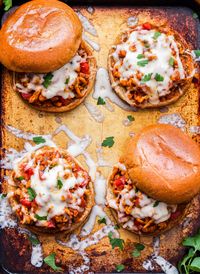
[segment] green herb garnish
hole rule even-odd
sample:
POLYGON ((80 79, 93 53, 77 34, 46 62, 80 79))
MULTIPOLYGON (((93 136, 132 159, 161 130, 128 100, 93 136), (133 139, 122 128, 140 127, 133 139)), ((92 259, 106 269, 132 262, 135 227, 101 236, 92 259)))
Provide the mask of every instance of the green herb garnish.
POLYGON ((170 57, 169 61, 169 65, 172 66, 174 65, 174 58, 170 57))
POLYGON ((22 176, 18 176, 20 177, 15 178, 20 181, 24 180, 24 177, 22 176))
POLYGON ((57 181, 57 188, 60 189, 63 187, 63 183, 61 179, 59 178, 57 181))
POLYGON ((98 97, 97 105, 105 105, 106 104, 105 100, 101 97, 98 97))
POLYGON ((119 228, 120 230, 120 226, 118 224, 114 226, 114 229, 118 230, 119 228))
POLYGON ((128 114, 127 119, 132 122, 133 121, 136 119, 131 115, 129 115, 128 114))
POLYGON ((198 17, 199 17, 197 13, 193 12, 193 14, 192 15, 194 19, 198 19, 198 17))
POLYGON ((47 220, 47 216, 40 216, 37 214, 35 214, 35 218, 38 220, 42 221, 43 220, 47 220))
POLYGON ((193 51, 196 57, 200 57, 200 50, 195 50, 193 51))
POLYGON ((142 54, 138 54, 137 57, 137 59, 141 59, 146 57, 142 54))
POLYGON ((132 255, 134 257, 139 257, 141 253, 142 249, 143 251, 145 247, 143 244, 139 243, 138 243, 136 244, 135 245, 135 249, 133 250, 132 255))
POLYGON ((3 199, 4 198, 8 195, 4 193, 1 193, 0 197, 3 199))
POLYGON ((116 265, 116 271, 119 272, 123 271, 125 268, 126 267, 122 264, 118 264, 120 265, 116 265))
POLYGON ((157 207, 159 205, 159 201, 155 201, 153 205, 153 207, 157 207))
POLYGON ((102 143, 101 145, 104 147, 109 147, 109 148, 113 146, 114 144, 114 138, 112 135, 111 137, 107 137, 102 143))
POLYGON ((147 65, 149 61, 145 59, 145 60, 138 61, 137 64, 139 66, 143 67, 147 65))
POLYGON ((29 197, 29 201, 33 201, 35 199, 36 195, 36 194, 35 190, 29 187, 27 190, 29 197))
POLYGON ((32 244, 33 245, 35 246, 41 243, 39 241, 36 237, 32 236, 29 236, 29 239, 32 244))
POLYGON ((8 11, 12 6, 12 0, 3 0, 4 6, 4 11, 8 11))
POLYGON ((45 258, 44 257, 44 262, 49 266, 55 271, 62 271, 64 270, 60 267, 56 266, 55 261, 55 253, 53 253, 51 254, 45 258))
POLYGON ((48 73, 42 78, 44 79, 43 83, 42 83, 45 88, 49 88, 48 87, 51 83, 53 81, 51 81, 53 77, 53 74, 52 73, 48 73))
POLYGON ((113 233, 111 232, 109 232, 108 237, 110 241, 110 243, 112 247, 113 250, 115 247, 119 247, 120 250, 123 250, 124 246, 124 240, 119 238, 113 238, 113 233))
POLYGON ((155 79, 156 81, 161 82, 164 80, 164 77, 157 73, 156 72, 155 79))
POLYGON ((65 82, 65 84, 68 84, 70 79, 70 77, 68 77, 65 82))
POLYGON ((159 32, 155 32, 153 36, 153 39, 156 40, 157 40, 157 38, 162 34, 159 32))
POLYGON ((144 75, 141 80, 141 82, 146 82, 150 80, 151 80, 152 73, 151 73, 144 75))
POLYGON ((100 219, 99 217, 98 223, 101 224, 107 224, 106 219, 105 217, 101 217, 100 219))
POLYGON ((47 141, 41 136, 36 136, 38 137, 33 137, 33 140, 35 144, 39 144, 44 143, 47 141))

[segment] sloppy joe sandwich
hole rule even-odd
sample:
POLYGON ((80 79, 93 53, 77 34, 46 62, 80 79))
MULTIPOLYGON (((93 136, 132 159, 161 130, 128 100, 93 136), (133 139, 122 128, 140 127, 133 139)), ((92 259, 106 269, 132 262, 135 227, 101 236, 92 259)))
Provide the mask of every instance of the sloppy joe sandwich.
POLYGON ((64 150, 46 146, 33 152, 29 152, 22 158, 16 161, 14 167, 12 174, 8 182, 8 193, 9 201, 13 211, 19 219, 20 224, 28 226, 32 230, 40 232, 57 232, 65 230, 65 231, 69 232, 75 229, 79 226, 84 223, 93 205, 93 187, 89 174, 81 166, 77 160, 75 159, 64 150))
POLYGON ((182 36, 172 29, 166 26, 157 26, 149 23, 145 23, 131 28, 119 35, 114 46, 111 49, 109 53, 108 64, 109 74, 113 88, 118 95, 131 106, 136 106, 140 108, 146 108, 163 106, 176 101, 180 97, 186 92, 191 83, 195 70, 194 62, 191 56, 186 53, 189 46, 182 36))
POLYGON ((151 235, 156 235, 171 228, 183 218, 187 210, 187 204, 200 192, 200 147, 191 138, 178 129, 170 125, 153 125, 145 128, 134 137, 129 140, 119 163, 115 166, 108 180, 108 187, 107 202, 117 221, 122 227, 138 234, 151 235))
POLYGON ((0 60, 3 65, 11 71, 12 85, 15 91, 27 102, 39 110, 51 112, 60 112, 67 111, 74 108, 82 102, 92 89, 96 71, 96 62, 88 45, 82 39, 82 25, 76 13, 68 6, 64 3, 56 0, 33 0, 22 5, 5 21, 0 32, 0 60))

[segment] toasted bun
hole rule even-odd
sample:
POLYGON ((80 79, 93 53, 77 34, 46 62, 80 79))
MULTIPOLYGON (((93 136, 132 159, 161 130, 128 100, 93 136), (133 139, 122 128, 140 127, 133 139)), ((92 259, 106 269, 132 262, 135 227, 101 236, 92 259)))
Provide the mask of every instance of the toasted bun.
MULTIPOLYGON (((91 178, 89 181, 87 190, 86 195, 86 206, 83 211, 79 218, 76 218, 76 222, 72 224, 61 223, 55 228, 43 226, 29 225, 22 225, 25 227, 36 233, 55 233, 59 232, 64 231, 67 233, 69 233, 73 231, 80 226, 84 224, 87 219, 94 204, 94 193, 93 184, 91 180, 91 178)), ((14 171, 13 171, 10 177, 9 183, 7 183, 7 192, 11 192, 16 190, 14 179, 13 179, 15 175, 14 171)), ((80 163, 65 150, 63 149, 59 149, 59 152, 64 156, 68 156, 72 158, 74 163, 75 163, 84 170, 84 169, 80 163)), ((50 147, 46 146, 36 151, 40 151, 40 153, 50 152, 53 151, 58 150, 53 147, 50 147)), ((12 208, 16 206, 18 206, 18 202, 13 195, 9 199, 9 203, 11 204, 12 208)), ((21 161, 25 161, 25 158, 23 158, 21 161)), ((26 156, 25 157, 29 157, 30 155, 26 156)), ((18 218, 20 217, 16 214, 18 218)))
MULTIPOLYGON (((165 25, 159 26, 151 24, 153 28, 157 29, 157 31, 164 32, 175 37, 175 41, 179 44, 182 50, 179 54, 185 71, 187 75, 187 78, 181 80, 175 83, 171 89, 171 92, 165 96, 161 97, 160 101, 155 104, 150 103, 148 100, 144 100, 144 101, 140 103, 136 102, 133 98, 131 100, 127 95, 127 91, 125 87, 118 83, 117 84, 112 72, 112 65, 114 60, 111 54, 116 50, 113 48, 110 49, 108 57, 108 66, 109 74, 112 86, 114 90, 120 98, 126 102, 133 107, 137 107, 143 109, 148 108, 152 108, 165 106, 175 102, 189 89, 192 82, 193 74, 195 67, 192 56, 184 52, 189 48, 188 44, 185 40, 179 33, 165 25)), ((117 45, 122 43, 123 37, 127 35, 129 30, 128 30, 119 34, 114 44, 117 45)))
POLYGON ((0 32, 0 60, 4 66, 13 71, 20 72, 24 72, 47 73, 58 69, 68 62, 76 53, 80 45, 82 37, 82 26, 78 17, 72 9, 64 3, 56 0, 33 0, 22 5, 6 20, 0 32))
POLYGON ((124 163, 128 171, 130 178, 134 181, 136 186, 150 197, 156 200, 165 202, 169 204, 178 204, 190 201, 200 190, 200 146, 180 130, 170 125, 159 124, 146 127, 126 144, 125 152, 120 161, 124 163))

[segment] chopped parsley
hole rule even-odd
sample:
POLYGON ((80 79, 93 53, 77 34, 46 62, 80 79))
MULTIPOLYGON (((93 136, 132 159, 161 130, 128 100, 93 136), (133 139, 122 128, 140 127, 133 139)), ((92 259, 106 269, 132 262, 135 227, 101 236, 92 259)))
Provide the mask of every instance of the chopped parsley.
POLYGON ((63 187, 63 183, 61 179, 59 178, 57 181, 57 188, 60 189, 63 187))
POLYGON ((151 80, 152 73, 151 73, 144 75, 141 80, 141 82, 146 82, 150 80, 151 80))
POLYGON ((155 32, 153 36, 153 39, 156 40, 157 40, 157 38, 162 34, 159 32, 155 32))
POLYGON ((98 97, 97 105, 105 105, 106 104, 105 100, 101 97, 98 97))
POLYGON ((144 60, 139 61, 138 60, 137 65, 143 67, 147 65, 149 61, 146 59, 144 60))
POLYGON ((170 57, 169 61, 169 65, 172 66, 174 65, 174 58, 170 57))
POLYGON ((195 50, 193 51, 196 57, 200 57, 200 50, 195 50))
POLYGON ((24 177, 22 176, 18 176, 20 177, 15 178, 20 181, 24 180, 24 177))
POLYGON ((164 77, 157 73, 156 72, 155 79, 157 82, 162 82, 164 79, 164 77))
POLYGON ((7 195, 8 194, 2 193, 0 195, 1 199, 5 198, 7 195))
POLYGON ((36 195, 36 194, 35 190, 30 187, 27 189, 27 190, 29 197, 29 201, 33 201, 35 199, 36 195))
POLYGON ((153 207, 157 207, 159 205, 159 201, 155 201, 153 205, 153 207))
POLYGON ((32 244, 33 245, 35 246, 41 243, 39 241, 36 237, 32 236, 29 236, 29 239, 32 244))
POLYGON ((35 218, 38 220, 42 221, 43 220, 47 220, 47 216, 40 216, 37 214, 35 214, 35 218))
POLYGON ((45 88, 49 88, 48 87, 51 83, 53 81, 51 81, 53 77, 53 74, 52 73, 48 73, 42 78, 44 79, 43 83, 42 83, 45 88))
POLYGON ((35 144, 39 144, 44 143, 47 141, 41 136, 36 136, 38 137, 33 137, 33 140, 35 144))
POLYGON ((104 140, 103 141, 101 145, 104 147, 109 147, 109 148, 113 146, 114 144, 114 138, 115 137, 112 136, 108 137, 104 140))
POLYGON ((105 217, 101 217, 100 219, 99 217, 98 223, 101 224, 107 224, 106 219, 105 217))
POLYGON ((126 267, 122 264, 118 264, 120 265, 116 265, 116 271, 119 272, 123 271, 125 268, 126 267))
POLYGON ((3 0, 4 6, 4 11, 8 11, 12 6, 12 0, 3 0))
POLYGON ((137 57, 137 59, 141 59, 146 57, 142 54, 138 54, 137 57))
POLYGON ((62 271, 64 270, 60 267, 56 266, 55 261, 55 253, 53 253, 51 254, 45 258, 44 257, 44 262, 49 266, 55 271, 62 271))
POLYGON ((131 115, 129 115, 128 114, 127 119, 132 122, 133 121, 136 119, 131 115))
POLYGON ((65 82, 65 84, 68 84, 70 79, 70 77, 68 77, 65 82))
POLYGON ((120 250, 123 250, 124 248, 124 240, 120 238, 113 238, 113 234, 114 233, 110 232, 108 234, 109 241, 110 239, 110 243, 112 247, 113 250, 115 247, 119 247, 120 250))
POLYGON ((142 249, 143 251, 145 247, 144 245, 140 243, 136 243, 135 245, 135 249, 133 250, 132 255, 134 257, 139 257, 141 253, 142 249))

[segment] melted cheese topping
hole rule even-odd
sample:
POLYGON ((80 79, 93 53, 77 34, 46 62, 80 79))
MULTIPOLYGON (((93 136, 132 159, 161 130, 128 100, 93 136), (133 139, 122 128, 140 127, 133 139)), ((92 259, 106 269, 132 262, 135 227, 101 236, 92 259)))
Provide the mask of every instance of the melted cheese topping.
POLYGON ((33 91, 42 90, 42 94, 45 98, 50 99, 56 96, 60 96, 65 99, 70 99, 75 97, 75 93, 70 90, 70 86, 72 86, 75 82, 78 76, 78 73, 77 73, 80 69, 80 63, 86 61, 86 59, 81 57, 80 55, 76 54, 71 60, 71 61, 59 69, 53 72, 52 73, 53 77, 52 77, 50 85, 46 88, 43 86, 45 74, 37 74, 31 75, 33 74, 25 75, 21 82, 26 81, 28 82, 27 87, 25 87, 21 84, 20 83, 16 83, 15 87, 20 93, 24 93, 27 94, 33 91))
POLYGON ((167 95, 170 91, 173 84, 173 77, 177 76, 178 80, 185 78, 185 72, 179 55, 179 51, 174 36, 170 35, 169 36, 164 33, 160 33, 155 30, 145 30, 140 26, 130 33, 127 41, 116 46, 116 49, 112 55, 115 62, 114 68, 117 68, 120 74, 120 80, 126 80, 133 76, 134 81, 138 87, 141 87, 142 91, 149 95, 152 102, 157 103, 159 97, 167 95), (121 51, 125 51, 126 55, 122 60, 119 56, 121 51), (156 74, 161 75, 164 79, 161 81, 156 80, 156 74), (151 75, 149 81, 144 81, 143 76, 151 75), (170 58, 173 58, 174 65, 170 64, 170 58), (159 33, 159 37, 155 38, 157 33, 159 33), (145 65, 140 65, 144 61, 145 65))

